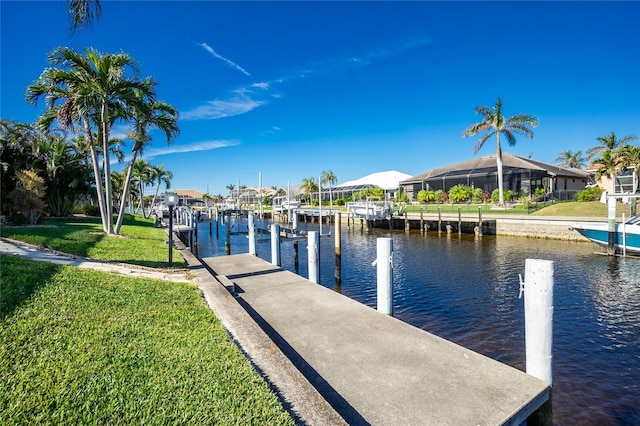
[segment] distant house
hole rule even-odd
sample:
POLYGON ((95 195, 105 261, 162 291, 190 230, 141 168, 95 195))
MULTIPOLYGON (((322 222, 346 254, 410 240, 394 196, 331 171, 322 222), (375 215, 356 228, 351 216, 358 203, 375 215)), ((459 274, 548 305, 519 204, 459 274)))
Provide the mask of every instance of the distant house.
MULTIPOLYGON (((639 188, 638 177, 631 166, 617 175, 613 190, 614 193, 633 193, 635 188, 639 188)), ((601 189, 610 193, 612 190, 612 183, 609 175, 602 175, 596 182, 596 176, 599 165, 593 165, 585 169, 591 174, 591 178, 601 189)))
MULTIPOLYGON (((515 194, 530 195, 538 188, 544 188, 551 197, 562 200, 572 199, 574 194, 579 190, 583 190, 589 180, 590 174, 578 169, 564 169, 557 166, 510 154, 503 152, 503 182, 505 190, 512 190, 515 194)), ((489 194, 498 187, 497 174, 496 155, 490 155, 434 169, 404 180, 400 182, 410 199, 417 199, 417 193, 421 190, 442 190, 447 192, 455 185, 462 184, 482 189, 489 194)))
MULTIPOLYGON (((408 174, 395 171, 386 171, 371 174, 355 180, 348 181, 332 187, 331 189, 334 199, 339 198, 343 198, 369 188, 379 187, 392 198, 395 197, 397 192, 401 187, 400 182, 412 176, 408 174)), ((329 200, 329 188, 323 186, 322 195, 323 200, 329 200)))
POLYGON ((171 191, 178 195, 179 199, 179 205, 186 206, 192 206, 196 205, 205 204, 202 198, 204 194, 194 190, 186 189, 184 190, 175 190, 171 191))

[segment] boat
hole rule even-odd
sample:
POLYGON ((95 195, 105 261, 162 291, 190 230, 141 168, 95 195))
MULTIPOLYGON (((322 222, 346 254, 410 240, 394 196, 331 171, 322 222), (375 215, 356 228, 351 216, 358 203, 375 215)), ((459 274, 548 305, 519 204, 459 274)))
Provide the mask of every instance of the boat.
MULTIPOLYGON (((627 220, 615 225, 614 243, 617 250, 624 253, 629 252, 640 255, 640 214, 634 216, 627 220)), ((609 224, 606 222, 585 222, 571 225, 569 229, 577 232, 591 241, 601 246, 608 247, 609 235, 609 224)))
POLYGON ((278 212, 297 209, 301 206, 301 202, 298 200, 292 199, 288 197, 274 197, 272 205, 274 211, 278 212))
POLYGON ((374 219, 381 219, 385 218, 387 219, 391 217, 392 208, 390 203, 382 201, 367 199, 368 200, 347 203, 347 213, 355 218, 374 219))

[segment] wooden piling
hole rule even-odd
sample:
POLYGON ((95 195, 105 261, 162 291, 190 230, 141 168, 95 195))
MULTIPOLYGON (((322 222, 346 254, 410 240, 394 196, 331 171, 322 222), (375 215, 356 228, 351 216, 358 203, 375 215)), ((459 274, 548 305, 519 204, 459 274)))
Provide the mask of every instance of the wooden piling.
POLYGON ((225 226, 225 254, 230 256, 231 252, 231 246, 230 242, 231 234, 231 226, 230 221, 231 223, 230 213, 226 213, 223 217, 224 218, 225 226))

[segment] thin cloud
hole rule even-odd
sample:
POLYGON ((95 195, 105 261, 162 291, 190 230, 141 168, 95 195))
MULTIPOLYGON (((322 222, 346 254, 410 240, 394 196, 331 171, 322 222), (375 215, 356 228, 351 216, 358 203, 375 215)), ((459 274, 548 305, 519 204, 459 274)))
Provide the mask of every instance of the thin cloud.
POLYGON ((252 78, 251 74, 239 65, 228 59, 219 54, 212 48, 206 43, 202 43, 199 45, 209 53, 216 58, 221 60, 228 65, 238 70, 247 76, 252 78))
MULTIPOLYGON (((181 112, 181 120, 211 120, 240 115, 251 111, 268 103, 267 98, 281 98, 282 94, 274 90, 274 86, 284 84, 291 81, 312 76, 316 74, 328 74, 343 71, 349 68, 367 66, 379 60, 399 54, 407 50, 418 48, 430 43, 428 39, 414 39, 407 42, 399 43, 391 47, 371 51, 359 56, 350 56, 323 61, 301 69, 295 70, 286 76, 268 81, 255 82, 247 86, 235 90, 230 98, 225 100, 217 99, 185 112, 181 112)), ((213 55, 236 67, 247 74, 242 68, 218 54, 204 42, 200 45, 213 55)))
MULTIPOLYGON (((222 140, 209 140, 205 141, 196 142, 186 145, 170 145, 160 148, 152 148, 144 151, 144 155, 143 156, 145 160, 150 160, 156 157, 166 155, 184 153, 206 151, 240 145, 239 141, 222 140)), ((131 161, 132 157, 128 156, 124 161, 125 164, 131 161)), ((119 164, 115 159, 110 162, 113 165, 119 164)))
POLYGON ((267 103, 266 101, 254 100, 246 93, 235 91, 236 95, 227 100, 215 100, 207 102, 206 104, 185 112, 181 113, 180 118, 186 120, 210 120, 217 119, 239 115, 246 113, 267 103))
POLYGON ((165 147, 152 149, 145 151, 145 159, 151 159, 159 156, 180 153, 207 151, 239 145, 239 141, 221 140, 209 140, 205 141, 197 142, 186 145, 170 145, 165 147))

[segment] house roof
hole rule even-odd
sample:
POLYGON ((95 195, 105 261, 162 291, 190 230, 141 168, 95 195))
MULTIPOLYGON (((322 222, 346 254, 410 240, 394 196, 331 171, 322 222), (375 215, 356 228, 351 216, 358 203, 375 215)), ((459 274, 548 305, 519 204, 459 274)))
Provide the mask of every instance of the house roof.
POLYGON ((173 190, 173 192, 177 194, 180 198, 184 198, 188 197, 196 199, 202 199, 203 194, 195 190, 187 189, 181 189, 177 190, 173 190))
POLYGON ((411 177, 410 175, 396 171, 386 171, 384 172, 379 172, 368 175, 358 179, 345 182, 334 187, 336 189, 346 189, 352 187, 358 187, 377 186, 385 190, 392 190, 400 188, 400 182, 411 177))
MULTIPOLYGON (((459 176, 485 176, 496 172, 496 155, 490 155, 434 169, 426 172, 406 179, 401 182, 407 184, 424 181, 432 179, 459 176)), ((586 179, 590 174, 580 169, 566 169, 527 158, 520 157, 512 154, 503 153, 502 157, 503 161, 503 171, 514 170, 533 170, 544 171, 553 176, 557 176, 581 179, 586 179)))

